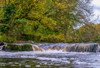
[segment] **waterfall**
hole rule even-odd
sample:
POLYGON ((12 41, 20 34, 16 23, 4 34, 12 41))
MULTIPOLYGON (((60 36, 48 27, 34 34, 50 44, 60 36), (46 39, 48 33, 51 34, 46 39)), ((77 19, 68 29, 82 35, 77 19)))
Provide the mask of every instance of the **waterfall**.
POLYGON ((0 51, 4 49, 3 48, 7 45, 5 42, 1 42, 3 43, 0 43, 0 51))
POLYGON ((56 51, 54 50, 58 51, 61 50, 59 51, 66 52, 100 52, 100 48, 98 43, 44 43, 40 44, 37 44, 39 47, 45 49, 47 52, 47 50, 52 51, 56 51), (99 49, 99 50, 98 51, 98 49, 99 49))
POLYGON ((4 49, 2 48, 5 46, 0 46, 0 51, 4 49))
POLYGON ((97 44, 80 44, 82 45, 79 44, 77 45, 66 45, 63 50, 65 52, 97 52, 99 47, 99 45, 97 44))
MULTIPOLYGON (((17 45, 20 46, 20 45, 30 45, 32 46, 30 51, 34 50, 33 51, 42 51, 42 52, 100 52, 100 47, 98 43, 12 43, 12 44, 10 44, 10 45, 17 45)), ((0 50, 3 50, 3 49, 6 45, 5 43, 0 43, 0 50)), ((9 44, 8 45, 9 45, 9 44)), ((5 49, 6 49, 6 48, 5 49)))

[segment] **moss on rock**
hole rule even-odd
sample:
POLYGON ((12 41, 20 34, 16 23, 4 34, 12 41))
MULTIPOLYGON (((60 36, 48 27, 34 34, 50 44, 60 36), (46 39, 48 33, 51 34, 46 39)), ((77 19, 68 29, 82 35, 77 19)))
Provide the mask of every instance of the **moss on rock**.
POLYGON ((32 45, 12 45, 10 44, 5 47, 5 51, 32 51, 32 45))

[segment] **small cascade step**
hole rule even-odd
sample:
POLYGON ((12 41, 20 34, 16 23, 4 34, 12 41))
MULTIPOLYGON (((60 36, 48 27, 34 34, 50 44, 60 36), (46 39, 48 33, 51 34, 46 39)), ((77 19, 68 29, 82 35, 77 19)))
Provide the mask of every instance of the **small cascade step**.
POLYGON ((0 46, 0 51, 4 49, 2 48, 5 46, 0 46))
POLYGON ((3 48, 7 45, 5 42, 1 42, 0 45, 0 51, 4 49, 3 48))

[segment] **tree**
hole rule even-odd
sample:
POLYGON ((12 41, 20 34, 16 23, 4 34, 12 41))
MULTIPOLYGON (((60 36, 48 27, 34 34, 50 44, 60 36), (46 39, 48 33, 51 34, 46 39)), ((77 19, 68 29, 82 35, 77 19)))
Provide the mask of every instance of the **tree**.
POLYGON ((90 21, 89 17, 90 18, 92 10, 91 7, 90 2, 92 1, 88 0, 2 0, 2 4, 4 8, 5 9, 1 11, 2 13, 2 15, 0 17, 0 24, 6 25, 0 29, 2 33, 3 34, 7 35, 9 37, 16 37, 17 40, 32 40, 36 41, 53 42, 75 42, 75 40, 74 36, 78 35, 77 33, 75 34, 73 33, 77 32, 75 28, 79 25, 77 24, 88 24, 90 21), (6 27, 6 34, 4 31, 3 33, 4 27, 6 27), (3 4, 7 3, 6 4, 6 5, 3 4))

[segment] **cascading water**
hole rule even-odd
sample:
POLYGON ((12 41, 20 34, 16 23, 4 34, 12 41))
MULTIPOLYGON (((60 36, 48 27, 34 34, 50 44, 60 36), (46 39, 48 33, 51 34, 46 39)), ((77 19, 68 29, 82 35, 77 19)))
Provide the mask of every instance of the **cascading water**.
POLYGON ((14 43, 10 45, 32 45, 33 52, 34 51, 45 51, 43 52, 50 51, 56 51, 69 52, 95 52, 99 51, 100 48, 98 43, 37 43, 33 44, 27 43, 14 43))
POLYGON ((7 44, 3 42, 1 43, 0 44, 0 51, 3 50, 3 49, 7 44))
MULTIPOLYGON (((93 52, 63 52, 62 50, 68 45, 84 45, 82 44, 86 45, 88 44, 89 45, 93 45, 98 43, 81 43, 81 44, 79 43, 72 44, 62 43, 39 43, 37 44, 32 44, 33 48, 35 46, 37 47, 37 51, 28 51, 14 52, 10 52, 0 51, 0 67, 3 68, 7 67, 8 68, 100 68, 100 53, 96 52, 97 53, 93 52), (38 48, 42 48, 46 51, 42 51, 44 52, 38 50, 38 48), (57 47, 60 47, 60 50, 56 50, 56 48, 58 49, 57 47), (58 46, 56 47, 54 46, 58 46)), ((72 49, 73 51, 73 46, 72 49)), ((70 46, 69 48, 71 48, 70 46)))
POLYGON ((0 51, 4 49, 2 48, 5 46, 0 46, 0 51))
POLYGON ((42 44, 37 44, 38 47, 39 45, 39 47, 44 49, 47 50, 52 50, 50 51, 55 50, 59 50, 57 51, 61 50, 60 51, 62 50, 64 52, 98 52, 98 48, 99 50, 100 48, 98 43, 75 43, 71 44, 70 42, 70 44, 66 43, 40 43, 42 44))

